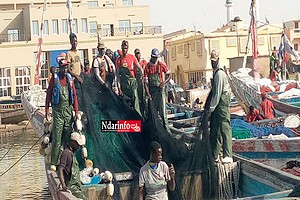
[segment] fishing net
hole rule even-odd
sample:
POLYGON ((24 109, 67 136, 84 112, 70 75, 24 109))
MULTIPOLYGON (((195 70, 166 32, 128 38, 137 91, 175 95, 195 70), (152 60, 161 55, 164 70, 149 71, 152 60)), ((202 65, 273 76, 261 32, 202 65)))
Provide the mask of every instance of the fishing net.
MULTIPOLYGON (((88 149, 88 158, 94 161, 94 166, 99 168, 102 171, 108 170, 114 173, 126 172, 131 171, 135 178, 130 182, 118 182, 114 183, 116 191, 114 195, 115 199, 127 199, 121 196, 123 186, 134 185, 127 195, 133 199, 137 198, 138 178, 139 169, 149 160, 149 145, 154 140, 158 141, 162 146, 163 152, 163 160, 168 164, 173 164, 176 171, 176 187, 175 191, 169 193, 169 199, 201 199, 201 189, 205 199, 213 198, 216 193, 214 184, 217 184, 217 170, 211 164, 211 159, 208 155, 211 153, 208 139, 198 140, 188 147, 184 141, 180 139, 175 139, 164 127, 161 119, 155 109, 152 102, 149 100, 148 118, 142 123, 142 133, 133 133, 101 132, 101 120, 122 120, 139 119, 137 113, 133 110, 125 97, 116 96, 110 89, 104 88, 90 75, 85 75, 83 84, 77 90, 80 110, 84 112, 85 123, 83 131, 86 136, 87 141, 86 146, 88 149), (200 187, 203 181, 202 188, 200 187)), ((204 132, 198 131, 198 138, 204 132)), ((208 137, 208 127, 206 127, 206 134, 208 137)))

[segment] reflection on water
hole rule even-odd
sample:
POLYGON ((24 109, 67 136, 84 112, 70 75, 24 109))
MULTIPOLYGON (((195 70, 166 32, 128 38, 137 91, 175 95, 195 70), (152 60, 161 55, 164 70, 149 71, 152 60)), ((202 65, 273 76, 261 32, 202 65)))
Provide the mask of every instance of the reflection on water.
MULTIPOLYGON (((47 180, 44 167, 43 158, 38 151, 40 142, 26 155, 26 156, 7 173, 0 178, 0 199, 39 199, 48 200, 52 199, 48 191, 47 180)), ((21 131, 17 131, 13 133, 6 133, 0 132, 0 160, 13 144, 13 146, 10 152, 0 162, 0 175, 5 171, 19 159, 36 141, 38 137, 32 129, 24 132, 18 140, 21 131)))

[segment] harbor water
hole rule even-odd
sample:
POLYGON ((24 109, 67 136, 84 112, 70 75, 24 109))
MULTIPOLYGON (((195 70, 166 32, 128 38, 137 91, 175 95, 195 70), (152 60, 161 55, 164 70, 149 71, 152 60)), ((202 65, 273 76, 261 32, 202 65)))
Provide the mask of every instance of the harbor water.
MULTIPOLYGON (((11 199, 39 199, 48 200, 52 199, 48 190, 47 181, 44 164, 43 157, 38 153, 40 142, 38 142, 28 154, 24 157, 11 169, 7 173, 3 175, 2 174, 6 171, 20 158, 27 152, 38 139, 38 137, 35 133, 33 129, 30 129, 25 131, 19 130, 7 132, 0 130, 0 135, 0 199, 10 200, 11 199), (5 154, 9 151, 9 152, 6 156, 5 154)), ((26 126, 19 126, 21 129, 26 126)))

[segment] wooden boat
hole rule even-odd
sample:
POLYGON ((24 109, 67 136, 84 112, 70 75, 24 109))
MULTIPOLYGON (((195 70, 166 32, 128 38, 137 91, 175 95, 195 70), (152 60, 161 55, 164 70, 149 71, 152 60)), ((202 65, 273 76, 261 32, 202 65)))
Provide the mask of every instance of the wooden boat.
POLYGON ((16 124, 26 119, 25 111, 24 110, 20 99, 12 99, 10 100, 4 100, 0 101, 0 124, 16 124))
MULTIPOLYGON (((237 189, 236 195, 239 197, 245 197, 250 198, 251 195, 276 195, 287 196, 292 188, 300 182, 300 178, 296 177, 269 167, 263 167, 262 164, 256 162, 241 158, 237 155, 235 158, 236 162, 231 166, 231 171, 240 175, 238 175, 235 183, 240 183, 239 179, 243 181, 237 189), (252 190, 254 187, 261 188, 263 187, 267 189, 258 193, 250 193, 245 189, 250 188, 250 183, 252 190), (261 179, 261 174, 267 174, 263 181, 261 179)), ((22 102, 27 115, 38 135, 43 135, 44 131, 44 111, 43 107, 45 98, 45 94, 40 87, 34 86, 31 87, 29 92, 22 94, 22 102)), ((197 171, 184 175, 181 183, 182 195, 187 199, 202 199, 203 196, 202 191, 202 173, 197 171), (194 191, 192 197, 190 191, 194 191)), ((54 199, 74 200, 77 199, 68 192, 64 192, 57 190, 59 181, 55 172, 54 172, 48 170, 46 171, 49 189, 54 199)), ((136 182, 128 182, 120 181, 122 184, 119 189, 118 196, 113 197, 121 200, 132 199, 137 199, 138 185, 136 182)), ((97 184, 99 185, 85 186, 81 187, 86 192, 89 199, 107 199, 106 188, 106 184, 97 184)), ((198 119, 194 117, 190 119, 192 121, 198 119)), ((117 179, 113 184, 118 184, 117 179)))
MULTIPOLYGON (((265 138, 258 138, 236 139, 233 140, 233 151, 241 155, 251 158, 252 157, 248 155, 256 155, 257 157, 266 158, 267 155, 280 158, 300 158, 300 137, 296 137, 281 139, 272 139, 264 137, 265 138)), ((193 113, 190 117, 182 116, 179 118, 175 118, 169 119, 170 129, 176 138, 183 138, 188 143, 194 143, 195 139, 194 135, 196 131, 201 118, 201 111, 173 104, 168 106, 174 106, 179 113, 186 113, 187 111, 193 113)), ((271 127, 277 126, 283 123, 285 116, 277 119, 265 120, 254 122, 252 124, 258 127, 273 126, 271 127)), ((231 119, 243 119, 243 117, 235 114, 231 114, 231 119)))
POLYGON ((272 167, 240 156, 236 154, 234 156, 234 160, 241 162, 241 174, 240 183, 241 185, 239 199, 278 199, 287 197, 291 192, 294 187, 299 184, 299 177, 293 175, 272 167), (255 191, 255 194, 252 192, 255 191))
MULTIPOLYGON (((250 105, 252 105, 258 109, 261 102, 262 102, 260 89, 258 85, 254 81, 253 77, 252 77, 246 73, 244 69, 240 71, 231 73, 230 78, 230 84, 233 92, 242 106, 246 113, 250 105)), ((286 98, 278 99, 278 95, 284 95, 282 90, 282 92, 267 92, 267 99, 271 101, 274 105, 277 116, 283 116, 289 114, 295 114, 300 113, 300 96, 294 96, 286 98)), ((285 81, 277 82, 278 86, 291 85, 298 86, 297 82, 292 80, 287 80, 285 81)), ((300 92, 299 88, 293 90, 295 90, 300 92)), ((297 94, 295 91, 295 95, 297 94)))

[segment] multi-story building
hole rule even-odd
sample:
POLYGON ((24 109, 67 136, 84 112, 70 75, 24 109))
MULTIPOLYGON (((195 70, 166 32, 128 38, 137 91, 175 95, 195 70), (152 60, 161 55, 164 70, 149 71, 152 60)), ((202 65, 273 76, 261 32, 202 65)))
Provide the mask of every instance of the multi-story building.
MULTIPOLYGON (((129 41, 129 52, 132 54, 135 48, 141 48, 142 56, 147 59, 150 55, 151 49, 155 47, 161 50, 163 45, 161 26, 151 26, 150 21, 150 13, 148 5, 135 5, 135 0, 72 0, 72 7, 73 29, 77 36, 81 59, 89 59, 91 63, 93 57, 97 52, 96 45, 97 47, 98 34, 105 43, 107 47, 113 50, 120 49, 121 41, 125 39, 129 41)), ((41 23, 44 0, 5 0, 0 2, 0 95, 0 99, 8 98, 11 96, 19 95, 24 91, 28 90, 29 86, 34 84, 34 78, 36 61, 37 47, 41 23)), ((69 37, 68 10, 66 6, 66 0, 48 0, 44 17, 42 53, 42 65, 40 83, 45 89, 47 86, 47 81, 50 66, 57 65, 56 60, 56 56, 62 51, 66 51, 70 48, 69 37)))
POLYGON ((290 40, 290 41, 293 45, 293 48, 297 51, 299 51, 300 49, 300 20, 294 20, 286 22, 285 21, 284 25, 286 29, 285 28, 285 33, 290 40))
MULTIPOLYGON (((169 39, 165 46, 167 54, 167 60, 171 69, 172 77, 181 87, 186 88, 190 80, 191 81, 195 82, 199 85, 209 82, 212 77, 212 69, 210 59, 210 52, 215 49, 219 54, 221 64, 229 68, 229 58, 239 57, 242 58, 245 54, 247 42, 249 37, 248 56, 252 56, 252 46, 251 37, 248 36, 249 29, 249 25, 245 26, 241 20, 237 20, 236 22, 232 22, 210 33, 188 32, 183 33, 182 36, 176 36, 173 40, 169 39)), ((258 50, 260 56, 266 56, 267 61, 259 64, 261 69, 269 69, 269 65, 268 56, 275 45, 278 49, 281 39, 282 29, 280 26, 266 25, 262 25, 258 27, 258 50)))

